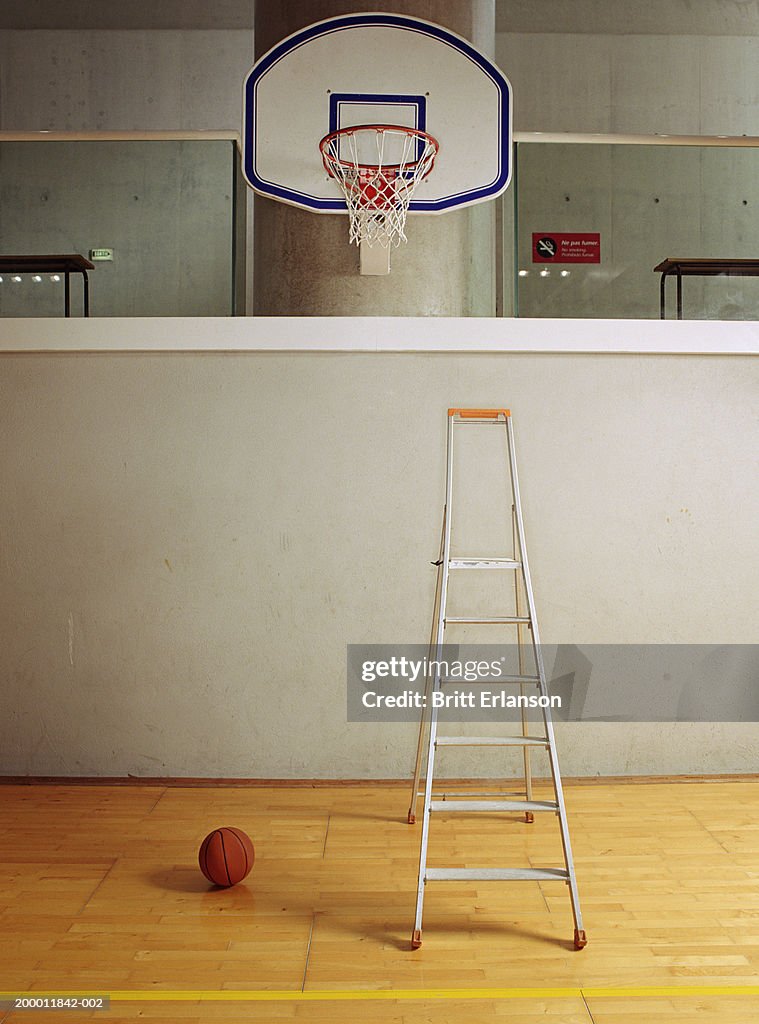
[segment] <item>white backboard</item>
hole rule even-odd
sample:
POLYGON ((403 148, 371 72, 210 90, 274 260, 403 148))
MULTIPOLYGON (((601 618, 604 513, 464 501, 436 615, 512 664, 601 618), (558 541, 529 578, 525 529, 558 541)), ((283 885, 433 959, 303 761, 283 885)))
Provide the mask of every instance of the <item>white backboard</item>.
POLYGON ((257 61, 244 82, 243 167, 247 182, 260 194, 318 212, 346 212, 345 202, 335 181, 325 171, 319 151, 319 139, 337 129, 364 123, 398 124, 424 130, 435 137, 441 146, 433 171, 418 187, 410 206, 412 212, 438 213, 494 198, 506 189, 511 175, 511 90, 505 75, 470 43, 442 26, 407 16, 378 13, 357 13, 329 19, 304 28, 283 40, 257 61))

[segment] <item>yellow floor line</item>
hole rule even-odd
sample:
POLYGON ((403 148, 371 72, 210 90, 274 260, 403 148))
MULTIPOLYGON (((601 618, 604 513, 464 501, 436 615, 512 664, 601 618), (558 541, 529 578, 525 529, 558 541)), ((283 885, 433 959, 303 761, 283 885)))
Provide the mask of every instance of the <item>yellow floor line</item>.
POLYGON ((172 990, 72 991, 52 991, 0 992, 0 1000, 7 1001, 19 996, 79 997, 96 995, 109 996, 112 1002, 129 1001, 166 1001, 218 1002, 281 1001, 304 1002, 308 1001, 415 1000, 481 1000, 587 998, 677 998, 712 996, 759 996, 759 985, 726 986, 682 986, 502 988, 464 988, 321 990, 172 990))

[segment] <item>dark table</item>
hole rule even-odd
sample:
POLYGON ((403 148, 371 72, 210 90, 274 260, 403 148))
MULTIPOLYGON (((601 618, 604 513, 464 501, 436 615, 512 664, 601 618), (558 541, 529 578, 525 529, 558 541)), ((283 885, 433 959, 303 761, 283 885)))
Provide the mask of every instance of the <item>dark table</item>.
POLYGON ((654 272, 661 272, 660 289, 660 319, 666 319, 665 304, 665 285, 668 277, 674 275, 677 283, 677 319, 682 319, 682 277, 690 276, 759 276, 759 259, 695 258, 681 259, 667 258, 654 268, 654 272))
POLYGON ((83 281, 83 315, 89 317, 89 283, 87 271, 95 268, 94 264, 79 254, 64 254, 60 255, 0 255, 0 274, 60 274, 64 276, 65 316, 69 318, 71 314, 70 291, 70 274, 81 273, 83 281))

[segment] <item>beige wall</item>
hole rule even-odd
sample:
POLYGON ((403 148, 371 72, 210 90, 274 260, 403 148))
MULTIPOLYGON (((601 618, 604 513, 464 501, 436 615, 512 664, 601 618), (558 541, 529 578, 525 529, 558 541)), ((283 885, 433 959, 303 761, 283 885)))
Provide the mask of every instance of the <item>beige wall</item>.
MULTIPOLYGON (((408 771, 414 728, 347 725, 344 712, 344 649, 347 641, 413 639, 426 631, 442 494, 444 408, 451 403, 511 403, 517 415, 529 535, 538 602, 546 639, 745 643, 755 638, 756 495, 754 482, 756 363, 745 357, 494 355, 39 354, 0 358, 0 433, 2 444, 0 616, 0 771, 28 773, 285 776, 391 776, 408 771)), ((536 31, 530 22, 499 40, 497 56, 515 86, 515 127, 525 130, 757 133, 757 27, 725 37, 712 25, 700 39, 656 35, 662 4, 635 5, 648 36, 620 1, 613 19, 626 34, 598 21, 611 4, 582 5, 581 26, 561 23, 562 37, 536 31)), ((142 25, 128 29, 9 25, 0 37, 0 129, 238 129, 242 78, 253 59, 253 35, 244 23, 214 31, 160 27, 141 3, 142 25)), ((566 773, 755 770, 756 726, 619 726, 587 724, 558 731, 566 773)), ((709 5, 723 24, 736 4, 709 5)), ((476 761, 452 762, 452 773, 474 772, 476 761)), ((693 4, 677 6, 694 32, 693 4)))
MULTIPOLYGON (((385 777, 407 773, 414 727, 346 724, 344 662, 347 642, 425 642, 443 489, 444 409, 453 404, 510 404, 516 416, 529 543, 545 641, 747 643, 755 638, 756 495, 755 482, 757 364, 748 357, 245 353, 3 355, 0 361, 2 575, 0 609, 5 634, 0 656, 0 773, 385 777)), ((558 734, 565 772, 755 771, 756 726, 620 726, 567 724, 558 734)), ((478 771, 476 758, 447 761, 454 775, 478 771)))

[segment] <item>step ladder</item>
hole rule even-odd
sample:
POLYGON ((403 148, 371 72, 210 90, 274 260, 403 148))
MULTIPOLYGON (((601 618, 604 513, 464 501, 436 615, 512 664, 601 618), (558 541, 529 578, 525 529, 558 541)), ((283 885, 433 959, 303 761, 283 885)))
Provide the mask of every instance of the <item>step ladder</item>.
MULTIPOLYGON (((431 694, 454 682, 461 685, 461 680, 447 680, 435 669, 425 679, 425 702, 421 718, 408 822, 415 824, 419 796, 424 798, 415 922, 412 934, 412 949, 421 947, 423 906, 426 884, 435 881, 563 881, 568 885, 574 921, 574 947, 580 950, 588 943, 583 926, 550 707, 542 708, 543 729, 531 727, 541 735, 531 735, 526 709, 522 708, 521 734, 504 738, 438 735, 438 711, 431 700, 431 694), (427 867, 427 857, 432 815, 480 812, 521 812, 526 823, 533 822, 535 813, 550 812, 558 816, 564 860, 564 867, 530 868, 467 868, 427 867), (479 794, 457 793, 439 795, 433 791, 435 759, 439 747, 521 748, 523 752, 524 794, 489 793, 479 794), (547 750, 553 787, 553 800, 533 800, 530 754, 535 747, 547 750), (424 768, 424 788, 419 789, 424 768)), ((517 674, 497 678, 498 684, 514 684, 522 696, 530 690, 548 698, 548 692, 526 550, 511 417, 508 409, 448 409, 446 492, 438 566, 429 652, 437 663, 443 660, 443 649, 448 628, 477 623, 509 628, 512 643, 516 642, 518 655, 517 674), (465 557, 451 555, 454 466, 454 435, 462 426, 499 426, 505 433, 508 473, 510 478, 512 552, 508 555, 465 557), (449 616, 447 611, 450 574, 465 571, 514 572, 514 615, 449 616)), ((480 682, 494 683, 492 678, 480 682)))

